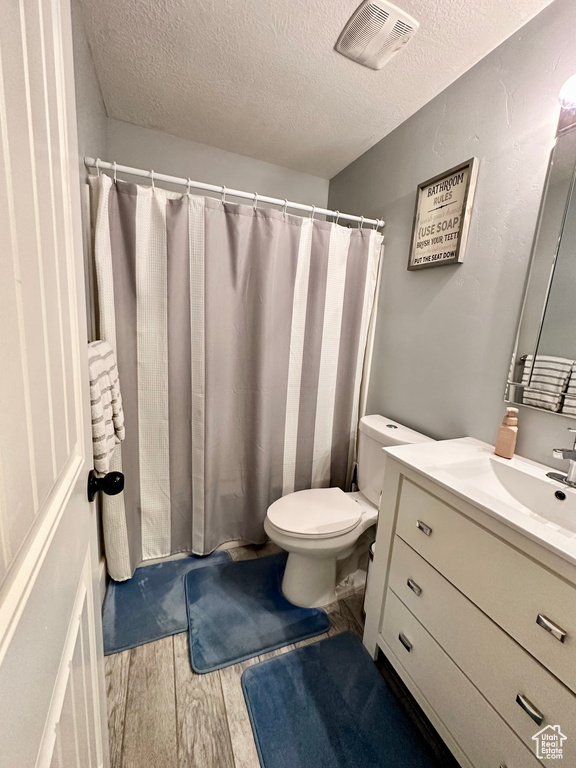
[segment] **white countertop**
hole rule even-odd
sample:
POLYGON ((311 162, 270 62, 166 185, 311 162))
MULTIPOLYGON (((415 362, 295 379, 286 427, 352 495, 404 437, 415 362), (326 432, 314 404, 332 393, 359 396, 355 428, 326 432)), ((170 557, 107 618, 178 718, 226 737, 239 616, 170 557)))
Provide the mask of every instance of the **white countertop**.
POLYGON ((545 476, 551 468, 517 456, 510 460, 494 455, 494 447, 473 438, 465 438, 384 448, 384 452, 398 462, 434 482, 493 517, 576 565, 576 490, 545 476), (563 491, 567 497, 563 502, 555 498, 555 491, 563 491))

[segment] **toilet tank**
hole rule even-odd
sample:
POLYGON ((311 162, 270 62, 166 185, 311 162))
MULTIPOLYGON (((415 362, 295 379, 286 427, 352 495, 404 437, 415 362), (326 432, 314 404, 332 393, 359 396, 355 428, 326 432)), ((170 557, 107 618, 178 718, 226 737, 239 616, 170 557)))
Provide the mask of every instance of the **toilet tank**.
POLYGON ((361 493, 376 506, 378 506, 382 489, 385 455, 381 448, 400 445, 434 441, 432 439, 381 415, 368 415, 361 418, 359 426, 357 484, 361 493))

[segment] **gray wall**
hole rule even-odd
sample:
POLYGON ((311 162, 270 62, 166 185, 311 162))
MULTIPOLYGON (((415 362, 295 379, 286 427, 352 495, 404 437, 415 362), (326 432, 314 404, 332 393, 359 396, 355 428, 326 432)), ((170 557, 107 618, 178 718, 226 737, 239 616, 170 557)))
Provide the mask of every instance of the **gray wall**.
POLYGON ((78 0, 71 0, 75 78, 78 136, 79 159, 81 163, 81 175, 84 180, 85 174, 82 159, 87 154, 104 157, 106 152, 107 117, 91 54, 85 34, 78 0))
MULTIPOLYGON (((367 410, 382 413, 439 439, 469 435, 493 443, 504 411, 503 394, 513 345, 542 188, 558 115, 557 94, 564 81, 576 71, 576 4, 571 0, 558 0, 383 140, 336 176, 330 183, 329 206, 344 211, 384 217, 386 243, 373 367, 367 410), (481 161, 468 247, 463 264, 412 272, 406 270, 417 184, 475 155, 481 161)), ((550 464, 550 448, 571 443, 565 429, 575 421, 522 407, 517 453, 550 464)))
MULTIPOLYGON (((327 202, 329 181, 321 178, 222 150, 109 118, 108 122, 107 143, 108 159, 129 166, 146 169, 218 185, 224 184, 228 187, 299 202, 325 207, 327 202)), ((163 183, 163 187, 183 191, 183 187, 173 187, 163 183)), ((230 198, 234 203, 239 200, 230 198)))

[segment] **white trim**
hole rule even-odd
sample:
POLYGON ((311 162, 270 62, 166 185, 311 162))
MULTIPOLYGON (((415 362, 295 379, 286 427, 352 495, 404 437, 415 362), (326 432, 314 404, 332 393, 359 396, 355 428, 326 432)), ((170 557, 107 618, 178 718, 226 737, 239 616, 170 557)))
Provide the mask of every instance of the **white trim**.
MULTIPOLYGON (((94 601, 94 589, 87 588, 87 605, 88 639, 89 646, 92 696, 94 717, 94 724, 96 732, 96 760, 100 765, 105 761, 109 764, 108 726, 106 719, 106 693, 105 688, 102 684, 103 680, 103 660, 101 616, 101 605, 95 606, 94 601)), ((84 567, 84 577, 86 585, 91 585, 92 579, 92 555, 89 547, 84 567)), ((100 562, 100 568, 104 562, 103 557, 100 562)))
POLYGON ((103 555, 100 559, 98 566, 98 580, 100 601, 100 605, 102 606, 105 596, 107 585, 107 579, 106 560, 103 555))
POLYGON ((72 660, 80 630, 82 614, 85 606, 88 593, 86 582, 82 580, 79 585, 74 604, 53 692, 37 758, 34 768, 48 768, 51 764, 58 733, 57 728, 62 711, 65 697, 72 672, 72 660))
POLYGON ((0 637, 0 665, 4 658, 26 605, 60 522, 85 463, 83 457, 78 454, 76 445, 76 451, 70 457, 60 476, 60 481, 45 501, 45 507, 48 511, 46 515, 39 514, 36 523, 29 532, 27 538, 28 546, 24 545, 23 551, 12 564, 6 580, 2 585, 0 592, 0 627, 5 627, 0 637))
MULTIPOLYGON (((36 249, 37 265, 39 280, 40 307, 42 320, 42 331, 46 379, 47 407, 51 451, 52 481, 56 480, 58 473, 56 455, 52 378, 45 288, 43 246, 41 233, 36 155, 37 148, 35 143, 30 88, 30 73, 28 63, 28 44, 26 30, 26 15, 24 2, 20 0, 19 5, 20 9, 21 27, 22 60, 25 85, 25 98, 28 127, 28 139, 30 159, 31 187, 31 192, 36 249)), ((36 381, 34 386, 40 386, 40 382, 36 381)))
POLYGON ((8 570, 11 560, 11 550, 8 533, 6 525, 7 521, 7 504, 6 499, 4 473, 1 452, 0 455, 0 559, 0 563, 3 567, 4 573, 8 570))
POLYGON ((8 252, 12 254, 15 296, 17 313, 17 331, 19 338, 21 353, 22 366, 24 409, 24 417, 28 442, 28 451, 30 466, 30 475, 34 514, 38 513, 39 505, 33 425, 32 414, 30 380, 27 355, 27 346, 24 327, 24 311, 22 289, 23 282, 21 273, 16 221, 15 205, 13 189, 10 148, 8 141, 8 130, 2 61, 0 56, 0 140, 2 144, 2 149, 7 198, 7 216, 9 221, 10 243, 7 248, 8 252))
MULTIPOLYGON (((86 338, 86 331, 81 332, 79 325, 78 300, 78 286, 84 283, 83 275, 79 275, 77 280, 76 257, 82 247, 82 242, 78 227, 80 219, 80 208, 74 205, 72 189, 77 189, 78 180, 75 155, 71 154, 71 143, 70 136, 76 137, 76 127, 73 113, 68 107, 66 68, 63 52, 66 38, 63 34, 60 3, 53 3, 52 31, 54 46, 54 67, 56 99, 58 115, 60 147, 60 168, 64 209, 71 214, 63 217, 63 224, 65 244, 65 275, 68 291, 68 311, 70 326, 70 339, 80 353, 71 355, 74 380, 75 425, 78 432, 77 438, 84 447, 88 448, 84 417, 84 399, 89 391, 82 386, 83 372, 80 367, 80 361, 86 361, 86 348, 81 346, 86 338)), ((67 444, 70 451, 70 436, 67 444)), ((58 269, 62 266, 59 262, 58 269)), ((73 90, 73 80, 71 86, 73 90)))
POLYGON ((81 203, 83 216, 82 225, 82 230, 85 255, 84 264, 86 288, 86 297, 88 333, 89 341, 97 340, 96 333, 96 328, 97 324, 96 319, 97 294, 94 282, 94 254, 92 229, 91 192, 89 182, 84 182, 81 187, 81 203))
MULTIPOLYGON (((48 86, 44 12, 42 2, 38 2, 38 12, 42 66, 47 147, 53 146, 50 113, 50 100, 48 86)), ((52 236, 55 259, 61 250, 58 233, 56 196, 55 187, 55 174, 52 153, 48 151, 47 155, 48 165, 49 198, 50 203, 52 227, 52 236)), ((60 366, 64 372, 66 367, 65 345, 62 309, 62 291, 60 275, 60 270, 58 266, 54 271, 55 278, 58 314, 58 323, 60 354, 60 366)), ((64 423, 66 439, 66 448, 69 453, 70 447, 70 427, 68 409, 67 406, 64 410, 64 423)), ((64 402, 68 403, 68 387, 65 372, 62 377, 63 398, 64 402)), ((65 200, 62 191, 62 202, 65 200)))

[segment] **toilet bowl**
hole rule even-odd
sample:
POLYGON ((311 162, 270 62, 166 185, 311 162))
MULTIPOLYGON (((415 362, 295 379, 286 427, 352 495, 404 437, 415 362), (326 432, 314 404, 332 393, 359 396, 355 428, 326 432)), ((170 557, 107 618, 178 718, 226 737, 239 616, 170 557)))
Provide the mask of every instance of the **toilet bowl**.
POLYGON ((323 606, 335 600, 336 574, 337 560, 350 555, 360 535, 368 528, 377 524, 378 508, 359 493, 346 493, 337 487, 297 491, 276 501, 269 507, 264 527, 269 538, 289 553, 282 584, 282 590, 286 598, 295 604, 310 607, 323 606))
POLYGON ((277 500, 268 509, 264 527, 270 539, 289 553, 282 584, 282 591, 286 598, 296 605, 307 607, 319 607, 336 600, 337 569, 338 562, 352 555, 362 534, 376 525, 378 518, 378 507, 382 485, 385 457, 382 447, 432 440, 380 415, 363 416, 359 426, 357 479, 359 491, 346 493, 339 488, 321 488, 296 491, 277 500))

